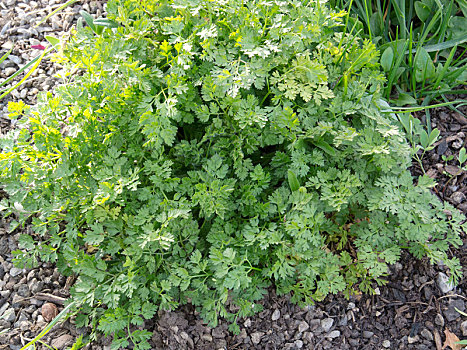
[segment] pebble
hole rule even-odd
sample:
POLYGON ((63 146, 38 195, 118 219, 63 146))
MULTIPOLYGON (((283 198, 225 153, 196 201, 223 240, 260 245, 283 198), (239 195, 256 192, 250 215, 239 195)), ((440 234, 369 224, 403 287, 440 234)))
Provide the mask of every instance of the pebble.
POLYGON ((457 204, 460 204, 466 200, 466 196, 461 192, 455 192, 451 195, 451 199, 457 204))
POLYGON ((64 334, 55 339, 53 339, 51 343, 52 347, 59 349, 62 349, 72 344, 74 339, 71 335, 67 334, 64 334))
POLYGON ((363 331, 363 337, 367 339, 370 339, 374 334, 374 332, 368 331, 363 331))
POLYGON ((421 332, 421 336, 429 341, 433 341, 433 336, 432 334, 428 329, 424 328, 421 332))
POLYGON ((340 336, 340 332, 339 330, 335 330, 326 335, 326 337, 331 339, 338 338, 340 336))
POLYGON ((23 270, 15 267, 13 267, 9 272, 9 273, 11 277, 15 277, 20 275, 22 271, 23 270))
POLYGON ((201 339, 205 340, 206 341, 211 342, 213 341, 213 337, 211 335, 207 334, 203 334, 201 337, 201 339))
POLYGON ((271 318, 273 322, 274 321, 277 321, 280 317, 280 311, 277 309, 275 309, 273 313, 271 318))
POLYGON ((299 332, 302 333, 308 330, 309 328, 309 324, 305 321, 301 321, 298 328, 299 332))
POLYGON ((411 344, 415 343, 419 341, 419 336, 417 335, 413 336, 415 337, 408 336, 408 338, 407 339, 409 344, 411 344))
POLYGON ((16 318, 16 316, 14 308, 9 308, 3 313, 2 318, 4 320, 8 322, 14 322, 14 321, 16 318))
POLYGON ((460 326, 460 328, 462 332, 463 336, 467 336, 467 321, 463 321, 460 326))
POLYGON ((435 324, 441 327, 444 327, 445 322, 443 316, 441 314, 437 314, 435 317, 435 324))
POLYGON ((331 318, 326 318, 322 320, 321 321, 321 326, 324 331, 325 332, 327 333, 331 328, 333 326, 334 320, 331 318))
POLYGON ((440 272, 437 277, 437 284, 440 290, 443 294, 445 294, 454 289, 454 285, 452 283, 448 283, 449 277, 445 274, 441 272, 440 272))
POLYGON ((260 343, 261 341, 262 336, 266 333, 263 332, 255 332, 250 336, 253 343, 254 344, 256 345, 260 343))
POLYGON ((304 343, 303 342, 302 340, 296 340, 294 343, 295 347, 299 349, 301 349, 302 348, 304 343))
POLYGON ((462 313, 465 309, 465 303, 463 300, 459 299, 454 299, 449 302, 448 307, 445 311, 444 309, 444 315, 447 321, 450 322, 456 320, 459 316, 460 318, 460 313, 456 310, 460 310, 462 313))
POLYGON ((392 343, 388 340, 384 340, 382 343, 382 346, 385 348, 390 348, 391 344, 392 343))

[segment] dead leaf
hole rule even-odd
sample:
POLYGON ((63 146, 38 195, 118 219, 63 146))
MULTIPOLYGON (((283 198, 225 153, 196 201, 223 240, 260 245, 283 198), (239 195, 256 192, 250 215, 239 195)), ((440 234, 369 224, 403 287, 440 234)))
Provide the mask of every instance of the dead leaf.
POLYGON ((459 175, 461 173, 460 169, 456 166, 448 165, 445 166, 445 171, 454 176, 459 175))
POLYGON ((434 329, 433 334, 434 332, 434 338, 437 350, 442 350, 442 344, 441 337, 437 329, 434 329))
POLYGON ((464 345, 460 344, 456 343, 460 341, 460 340, 457 336, 446 328, 444 332, 446 337, 445 341, 443 345, 442 350, 449 346, 452 350, 461 350, 463 346, 464 345))

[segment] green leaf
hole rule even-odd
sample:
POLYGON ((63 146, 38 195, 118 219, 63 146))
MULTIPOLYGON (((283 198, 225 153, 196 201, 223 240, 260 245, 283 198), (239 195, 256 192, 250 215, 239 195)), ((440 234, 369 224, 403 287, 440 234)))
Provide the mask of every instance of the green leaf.
POLYGON ((57 48, 60 43, 60 39, 56 38, 52 36, 45 36, 45 38, 56 50, 57 48))
POLYGON ((416 1, 414 4, 415 11, 417 15, 422 22, 425 22, 429 17, 431 13, 431 8, 425 3, 421 1, 416 1))
POLYGON ((429 79, 434 77, 436 72, 435 67, 431 58, 426 50, 422 47, 418 49, 418 50, 415 56, 414 62, 415 76, 417 82, 423 82, 429 79))
POLYGON ((387 47, 389 48, 386 48, 381 57, 381 65, 386 73, 390 71, 393 64, 394 57, 394 53, 392 47, 387 47))
POLYGON ((288 181, 290 188, 292 192, 299 191, 297 190, 301 187, 300 186, 299 182, 295 174, 290 170, 288 170, 288 181))
POLYGON ((413 98, 413 97, 409 95, 404 93, 400 93, 397 100, 395 101, 398 106, 411 105, 417 105, 417 100, 413 98))
POLYGON ((461 167, 463 164, 467 159, 466 149, 464 148, 462 148, 459 153, 458 158, 460 165, 461 167))
POLYGON ((324 151, 325 152, 332 156, 335 156, 336 154, 335 149, 332 147, 326 142, 322 140, 318 140, 316 141, 312 141, 313 144, 324 151))

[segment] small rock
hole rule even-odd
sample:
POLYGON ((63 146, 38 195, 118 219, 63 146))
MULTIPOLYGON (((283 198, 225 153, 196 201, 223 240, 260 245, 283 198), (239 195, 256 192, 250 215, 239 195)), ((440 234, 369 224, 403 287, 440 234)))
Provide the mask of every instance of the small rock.
POLYGON ((296 340, 294 343, 295 347, 299 349, 301 349, 303 346, 303 341, 301 340, 296 340))
POLYGON ((277 321, 280 317, 280 311, 277 309, 275 309, 273 313, 271 318, 273 322, 274 321, 277 321))
POLYGON ((445 322, 444 319, 441 314, 437 314, 435 317, 435 324, 441 327, 444 327, 445 322))
POLYGON ((433 336, 432 334, 428 329, 424 328, 421 332, 421 336, 429 341, 433 341, 433 336))
POLYGON ((452 143, 452 147, 456 149, 460 149, 462 147, 463 143, 463 141, 458 139, 456 140, 452 143))
POLYGON ((454 299, 449 302, 448 307, 445 311, 444 309, 444 315, 447 321, 450 322, 456 320, 460 315, 460 313, 456 310, 460 310, 462 313, 465 309, 465 304, 463 300, 459 299, 454 299))
POLYGON ((203 334, 201 337, 201 339, 205 340, 206 341, 211 342, 213 341, 213 337, 211 335, 207 334, 203 334))
POLYGON ((326 333, 330 330, 333 325, 334 321, 332 318, 326 318, 322 320, 321 321, 321 326, 326 333))
POLYGON ((448 276, 441 272, 438 275, 437 279, 437 283, 440 290, 443 294, 445 294, 454 289, 454 285, 452 283, 448 283, 449 278, 448 277, 448 276))
POLYGON ((9 308, 3 313, 2 318, 4 320, 7 322, 14 322, 16 318, 16 316, 14 308, 9 308))
POLYGON ((190 336, 184 331, 183 330, 180 334, 180 337, 186 341, 190 347, 191 348, 195 347, 194 346, 194 343, 190 336))
POLYGON ((331 339, 338 338, 340 336, 340 332, 339 330, 335 330, 326 335, 326 337, 331 339))
MULTIPOLYGON (((343 326, 347 326, 348 322, 348 318, 346 314, 344 314, 344 316, 339 320, 338 325, 338 326, 343 327, 343 326)), ((380 315, 375 315, 378 316, 380 315)))
POLYGON ((59 349, 62 349, 72 344, 74 339, 73 338, 72 336, 68 334, 65 334, 55 339, 53 339, 51 343, 52 347, 59 349))
POLYGON ((16 71, 16 69, 12 67, 7 67, 9 68, 5 68, 3 72, 4 72, 4 74, 8 77, 15 73, 16 71))
POLYGON ((467 321, 465 321, 461 323, 460 328, 462 332, 463 336, 467 336, 467 321))
POLYGON ((391 346, 391 342, 389 340, 385 340, 382 342, 382 346, 385 348, 389 348, 391 346))
POLYGON ((374 335, 374 332, 368 331, 363 331, 363 334, 362 334, 364 338, 369 339, 374 335))
POLYGON ((58 314, 58 310, 54 303, 46 303, 42 306, 41 311, 41 313, 43 317, 46 322, 49 322, 55 318, 58 314))
POLYGON ((244 322, 244 327, 246 328, 250 327, 252 322, 251 323, 251 319, 246 319, 244 322))
POLYGON ((311 343, 314 336, 312 332, 308 332, 308 331, 303 333, 302 339, 309 343, 311 343))
POLYGON ((251 335, 251 339, 253 343, 254 344, 256 345, 260 343, 261 341, 261 339, 264 334, 264 332, 256 332, 252 334, 251 335))
POLYGON ((20 285, 17 292, 21 297, 28 297, 30 296, 30 292, 28 286, 23 284, 24 285, 20 285))
POLYGON ((452 199, 454 203, 459 204, 460 204, 466 200, 466 196, 461 192, 455 192, 451 195, 451 199, 452 199))
POLYGON ((415 337, 408 336, 408 338, 407 339, 409 344, 411 344, 415 343, 419 341, 419 336, 417 335, 413 336, 415 337))
POLYGON ((298 328, 299 332, 302 333, 308 330, 309 328, 309 324, 305 321, 301 321, 298 328))
POLYGON ((20 65, 21 63, 21 58, 15 55, 10 55, 9 54, 8 59, 17 65, 20 65))
POLYGON ((22 269, 21 269, 14 267, 9 271, 10 276, 13 277, 19 276, 22 272, 22 269))

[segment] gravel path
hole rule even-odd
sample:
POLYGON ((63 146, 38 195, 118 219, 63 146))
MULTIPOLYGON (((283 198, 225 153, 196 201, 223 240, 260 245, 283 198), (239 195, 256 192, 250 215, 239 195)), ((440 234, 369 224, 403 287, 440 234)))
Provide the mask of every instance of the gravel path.
MULTIPOLYGON (((465 310, 467 283, 465 278, 456 288, 445 283, 445 266, 430 266, 424 261, 416 261, 405 254, 403 261, 392 266, 387 286, 379 287, 375 296, 354 296, 347 300, 342 296, 332 296, 312 307, 301 309, 291 303, 287 297, 279 297, 272 291, 263 299, 264 311, 255 316, 240 321, 240 335, 231 334, 225 321, 213 329, 206 326, 192 306, 187 305, 174 312, 161 313, 158 318, 145 323, 144 328, 154 333, 151 342, 154 349, 321 349, 442 349, 446 330, 460 337, 467 336, 467 318, 463 317, 454 309, 465 310)), ((45 263, 32 270, 23 270, 13 267, 11 252, 17 248, 18 229, 10 233, 10 218, 0 220, 0 349, 18 350, 42 330, 54 315, 62 309, 64 299, 68 297, 68 289, 72 281, 60 275, 53 265, 45 263)), ((79 17, 78 13, 82 8, 98 17, 104 12, 103 1, 80 1, 36 28, 32 26, 64 1, 49 0, 35 1, 0 0, 0 56, 14 46, 13 55, 0 65, 0 82, 41 52, 30 47, 34 45, 47 45, 43 35, 62 36, 79 17)), ((34 80, 14 91, 8 99, 0 101, 0 132, 3 136, 13 126, 7 116, 7 101, 23 99, 27 104, 33 104, 39 91, 51 91, 60 80, 52 76, 57 72, 50 62, 44 61, 34 75, 34 80)), ((72 319, 55 327, 43 341, 57 349, 64 349, 70 346, 80 334, 87 334, 90 330, 74 328, 72 319)), ((444 109, 442 113, 434 114, 435 122, 441 125, 460 119, 444 109)), ((464 246, 455 253, 464 265, 464 276, 467 276, 467 241, 464 234, 464 246)), ((459 138, 460 129, 467 128, 467 122, 460 121, 456 125, 443 129, 443 137, 450 138, 446 130, 453 130, 459 138)), ((85 348, 109 350, 108 339, 99 339, 85 348)), ((458 203, 462 210, 467 211, 467 201, 463 200, 458 203)), ((442 177, 442 171, 437 175, 433 169, 434 176, 442 177)), ((439 162, 439 156, 429 156, 439 162)), ((463 180, 457 183, 462 188, 463 180)))

